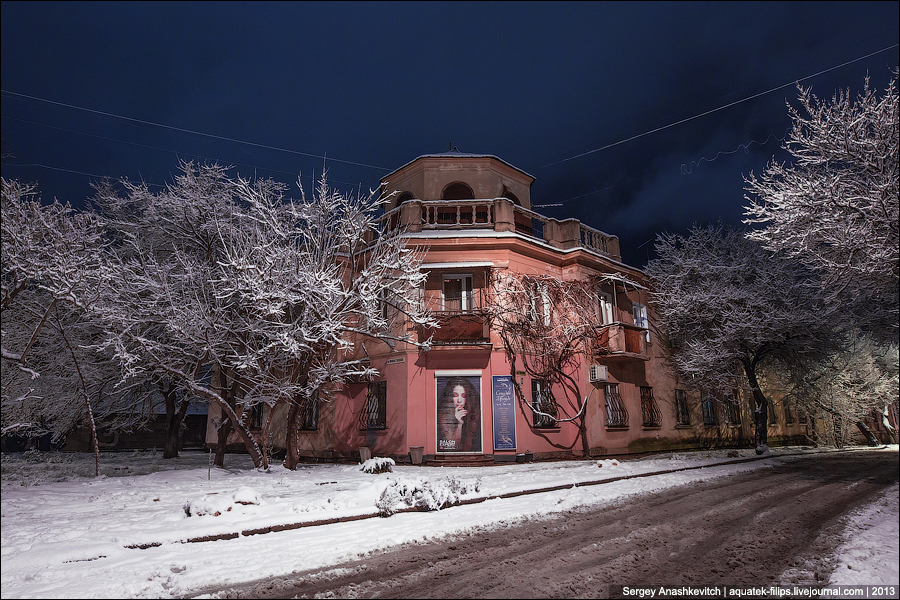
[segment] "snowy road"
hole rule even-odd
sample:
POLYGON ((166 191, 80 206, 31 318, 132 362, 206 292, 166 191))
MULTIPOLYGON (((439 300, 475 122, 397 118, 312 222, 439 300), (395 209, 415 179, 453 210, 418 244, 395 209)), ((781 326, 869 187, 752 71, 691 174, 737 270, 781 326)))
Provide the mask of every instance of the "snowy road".
MULTIPOLYGON (((898 481, 897 454, 861 451, 784 459, 770 468, 754 470, 626 499, 618 505, 568 511, 555 518, 537 519, 499 529, 478 531, 436 543, 414 544, 326 569, 303 572, 230 588, 206 591, 216 597, 404 597, 408 598, 535 597, 608 597, 609 585, 648 584, 734 585, 825 584, 832 566, 825 560, 841 541, 842 516, 870 502, 898 481)), ((447 511, 465 511, 464 506, 447 511)))

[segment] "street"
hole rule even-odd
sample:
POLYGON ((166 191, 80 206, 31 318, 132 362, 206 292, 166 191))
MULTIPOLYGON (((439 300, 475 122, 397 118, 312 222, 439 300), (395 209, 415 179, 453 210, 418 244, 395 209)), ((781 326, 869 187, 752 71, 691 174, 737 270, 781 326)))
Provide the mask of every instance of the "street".
POLYGON ((299 573, 214 591, 218 597, 240 598, 331 597, 464 598, 608 597, 608 585, 763 585, 779 583, 779 578, 790 567, 791 578, 780 583, 812 585, 827 582, 830 569, 827 558, 840 543, 841 516, 876 499, 877 495, 898 480, 897 454, 856 451, 793 458, 767 468, 632 498, 618 505, 572 511, 557 517, 491 531, 478 532, 437 543, 409 545, 399 549, 323 570, 299 573))

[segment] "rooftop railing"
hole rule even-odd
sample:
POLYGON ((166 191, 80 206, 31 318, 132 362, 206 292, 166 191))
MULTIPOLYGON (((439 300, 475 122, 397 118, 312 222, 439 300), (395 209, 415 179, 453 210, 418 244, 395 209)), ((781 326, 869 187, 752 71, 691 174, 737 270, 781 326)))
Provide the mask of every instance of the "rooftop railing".
POLYGON ((412 233, 428 230, 449 230, 492 229, 499 232, 515 232, 544 242, 554 247, 567 250, 577 248, 587 249, 616 260, 620 260, 618 238, 588 226, 575 219, 556 220, 517 205, 507 198, 450 200, 433 201, 409 200, 382 216, 382 222, 390 229, 401 227, 412 233))

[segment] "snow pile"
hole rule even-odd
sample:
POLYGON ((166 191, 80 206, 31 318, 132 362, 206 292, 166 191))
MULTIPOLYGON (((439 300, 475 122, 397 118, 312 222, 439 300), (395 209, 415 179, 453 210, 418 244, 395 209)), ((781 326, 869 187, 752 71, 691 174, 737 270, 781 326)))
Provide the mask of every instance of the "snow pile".
POLYGON ((367 460, 363 463, 360 469, 361 471, 372 474, 391 473, 395 464, 394 460, 390 458, 383 458, 375 457, 367 460))
POLYGON ((604 460, 597 461, 598 468, 605 468, 610 469, 616 467, 620 465, 619 461, 612 459, 608 459, 604 460))
POLYGON ((202 516, 206 515, 219 516, 232 510, 235 504, 245 505, 258 505, 261 503, 259 494, 251 488, 245 486, 240 488, 231 495, 227 495, 216 493, 208 494, 198 499, 187 502, 184 506, 184 511, 187 516, 202 516))
POLYGON ((480 487, 480 480, 466 482, 451 476, 445 479, 431 480, 425 478, 407 479, 390 479, 388 484, 375 504, 381 516, 386 517, 404 509, 413 508, 423 511, 433 511, 459 504, 464 496, 471 496, 478 492, 480 487))

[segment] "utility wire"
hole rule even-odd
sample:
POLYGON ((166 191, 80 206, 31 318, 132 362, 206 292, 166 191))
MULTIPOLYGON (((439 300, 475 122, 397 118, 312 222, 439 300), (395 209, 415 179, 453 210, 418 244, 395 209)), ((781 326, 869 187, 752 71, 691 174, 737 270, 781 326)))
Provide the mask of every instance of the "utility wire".
MULTIPOLYGON (((180 132, 207 137, 219 140, 248 145, 260 148, 279 151, 308 157, 326 160, 325 156, 313 154, 252 142, 227 137, 158 123, 83 107, 1 89, 2 93, 18 97, 47 103, 55 105, 128 121, 167 129, 180 132)), ((341 163, 386 171, 391 170, 383 167, 356 162, 332 158, 327 158, 327 160, 341 163)))
POLYGON ((747 97, 672 123, 664 126, 658 127, 616 142, 544 165, 540 168, 552 166, 566 162, 604 150, 687 122, 722 110, 792 85, 796 85, 800 82, 865 59, 890 49, 897 48, 899 44, 893 45, 832 67, 793 81, 747 97))

